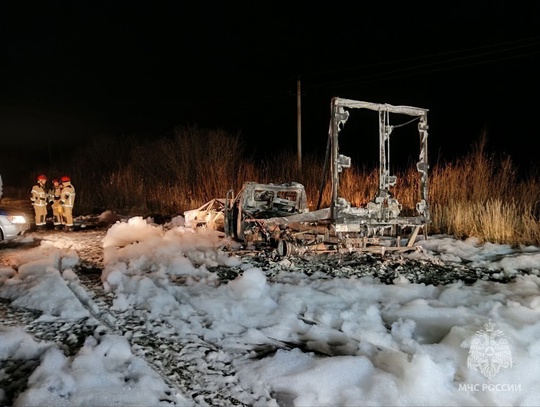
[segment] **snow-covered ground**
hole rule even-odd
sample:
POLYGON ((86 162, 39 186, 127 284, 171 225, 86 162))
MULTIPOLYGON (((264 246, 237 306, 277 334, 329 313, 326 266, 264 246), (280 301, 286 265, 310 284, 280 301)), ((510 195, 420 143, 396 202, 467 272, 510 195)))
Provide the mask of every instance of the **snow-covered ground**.
POLYGON ((106 227, 71 232, 32 232, 16 242, 0 246, 0 401, 5 405, 25 406, 186 405, 328 406, 389 405, 540 405, 540 277, 540 250, 536 247, 513 248, 506 245, 482 244, 473 239, 459 241, 446 236, 433 236, 419 242, 423 250, 408 253, 313 255, 281 259, 271 252, 238 255, 229 250, 236 245, 214 231, 185 229, 181 216, 162 226, 137 216, 106 227))

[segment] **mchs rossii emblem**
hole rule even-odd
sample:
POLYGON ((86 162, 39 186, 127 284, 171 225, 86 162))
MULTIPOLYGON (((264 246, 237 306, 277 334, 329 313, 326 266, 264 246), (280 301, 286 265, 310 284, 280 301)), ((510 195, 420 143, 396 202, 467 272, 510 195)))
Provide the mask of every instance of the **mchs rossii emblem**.
POLYGON ((469 350, 469 354, 467 360, 467 366, 470 368, 479 369, 482 374, 490 380, 499 373, 501 368, 507 368, 512 366, 512 358, 510 348, 507 340, 501 337, 505 334, 500 330, 495 328, 495 324, 490 321, 484 324, 485 330, 478 330, 473 339, 469 350))

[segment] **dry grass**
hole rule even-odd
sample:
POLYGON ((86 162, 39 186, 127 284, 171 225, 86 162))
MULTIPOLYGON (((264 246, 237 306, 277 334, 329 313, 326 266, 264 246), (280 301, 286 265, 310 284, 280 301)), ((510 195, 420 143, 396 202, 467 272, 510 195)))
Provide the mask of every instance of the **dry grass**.
MULTIPOLYGON (((143 140, 134 137, 96 139, 74 154, 75 159, 64 167, 40 168, 28 175, 27 189, 4 185, 4 195, 19 198, 26 198, 35 173, 44 172, 51 178, 65 174, 71 175, 77 191, 76 213, 98 212, 108 209, 131 215, 156 213, 174 215, 199 206, 215 197, 224 197, 229 189, 238 192, 245 180, 264 183, 301 182, 305 186, 311 211, 315 209, 320 199, 322 208, 328 206, 331 198, 330 185, 323 176, 324 166, 322 157, 303 155, 302 174, 298 171, 295 152, 285 152, 257 160, 247 155, 239 134, 231 134, 219 129, 207 129, 190 126, 176 128, 171 136, 152 140, 143 140)), ((518 179, 515 167, 510 158, 500 159, 485 153, 486 140, 483 135, 468 156, 449 163, 438 163, 429 170, 429 197, 431 217, 430 233, 446 233, 461 238, 474 236, 482 240, 498 243, 540 245, 539 209, 540 187, 538 174, 532 172, 526 180, 518 179)), ((340 179, 340 194, 356 206, 363 206, 375 197, 378 187, 378 168, 353 167, 344 171, 340 179)), ((398 181, 393 192, 406 211, 413 213, 419 198, 419 175, 413 167, 397 173, 398 181)))

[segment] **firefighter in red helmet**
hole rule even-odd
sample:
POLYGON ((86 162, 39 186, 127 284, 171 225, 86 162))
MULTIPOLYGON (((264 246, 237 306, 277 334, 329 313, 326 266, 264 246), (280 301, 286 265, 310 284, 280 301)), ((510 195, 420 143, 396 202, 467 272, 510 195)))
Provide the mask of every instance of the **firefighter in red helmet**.
POLYGON ((71 183, 71 180, 69 176, 62 176, 60 180, 62 184, 62 191, 60 201, 62 216, 63 216, 64 230, 69 231, 73 231, 73 208, 75 200, 75 189, 71 183))
POLYGON ((62 229, 63 222, 62 209, 60 202, 62 190, 62 186, 58 179, 52 179, 52 186, 48 194, 49 203, 51 203, 51 207, 53 215, 53 222, 55 230, 59 230, 62 229))
POLYGON ((37 177, 37 183, 32 187, 30 200, 31 200, 34 209, 35 215, 35 220, 36 228, 39 230, 45 229, 46 225, 47 207, 47 199, 48 195, 45 189, 47 178, 43 173, 37 177))

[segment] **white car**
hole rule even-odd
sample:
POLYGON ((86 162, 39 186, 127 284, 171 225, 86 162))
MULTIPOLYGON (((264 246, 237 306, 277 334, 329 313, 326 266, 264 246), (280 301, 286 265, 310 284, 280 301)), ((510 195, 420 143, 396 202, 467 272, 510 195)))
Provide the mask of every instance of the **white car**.
POLYGON ((23 212, 19 210, 6 207, 0 206, 0 242, 12 240, 19 236, 23 235, 30 227, 30 224, 26 216, 23 212))

